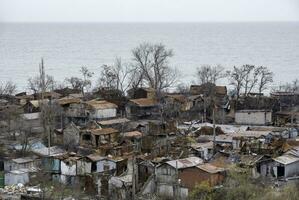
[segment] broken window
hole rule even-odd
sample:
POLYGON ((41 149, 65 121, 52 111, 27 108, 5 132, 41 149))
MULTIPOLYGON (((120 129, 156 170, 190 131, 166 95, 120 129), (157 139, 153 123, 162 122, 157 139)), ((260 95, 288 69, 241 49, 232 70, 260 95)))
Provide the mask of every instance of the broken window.
POLYGON ((88 141, 92 140, 91 139, 91 135, 87 134, 83 135, 82 139, 88 141))

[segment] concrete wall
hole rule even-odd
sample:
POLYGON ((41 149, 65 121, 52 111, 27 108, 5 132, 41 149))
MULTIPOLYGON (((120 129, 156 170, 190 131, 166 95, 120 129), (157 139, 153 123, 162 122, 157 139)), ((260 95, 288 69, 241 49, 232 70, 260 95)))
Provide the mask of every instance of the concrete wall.
POLYGON ((272 122, 272 114, 271 112, 263 111, 247 111, 249 112, 241 111, 236 111, 235 116, 235 122, 238 124, 258 125, 265 125, 272 122))

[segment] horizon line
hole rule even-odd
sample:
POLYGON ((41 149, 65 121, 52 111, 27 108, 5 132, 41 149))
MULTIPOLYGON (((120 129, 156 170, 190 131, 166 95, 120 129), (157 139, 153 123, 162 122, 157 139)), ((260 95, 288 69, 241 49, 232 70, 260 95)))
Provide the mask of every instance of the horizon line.
POLYGON ((138 24, 137 23, 143 24, 142 23, 146 24, 146 23, 150 24, 151 23, 162 23, 160 24, 167 23, 274 23, 293 22, 299 22, 299 20, 254 20, 244 20, 240 21, 236 20, 229 21, 225 20, 226 21, 0 21, 0 23, 29 23, 27 24, 34 23, 36 24, 41 23, 84 23, 88 24, 97 23, 112 23, 119 24, 134 23, 138 24))

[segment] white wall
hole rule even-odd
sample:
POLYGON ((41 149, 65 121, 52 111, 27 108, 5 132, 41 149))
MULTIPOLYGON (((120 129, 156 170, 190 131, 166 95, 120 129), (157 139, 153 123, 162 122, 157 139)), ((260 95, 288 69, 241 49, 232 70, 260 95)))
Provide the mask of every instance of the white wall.
POLYGON ((92 114, 92 118, 102 119, 103 118, 109 118, 116 117, 116 112, 117 112, 116 108, 111 108, 109 109, 104 109, 96 110, 95 113, 92 114))
POLYGON ((29 173, 21 173, 19 174, 11 173, 10 172, 5 174, 5 185, 9 186, 10 185, 14 185, 20 183, 25 184, 29 182, 29 173))
POLYGON ((76 164, 75 162, 71 163, 68 165, 63 161, 61 161, 61 174, 66 175, 70 175, 75 176, 76 174, 76 164))
POLYGON ((264 125, 272 122, 272 113, 270 112, 263 111, 259 111, 249 112, 251 111, 245 112, 240 112, 236 111, 235 116, 235 122, 238 124, 258 125, 264 125))
POLYGON ((103 159, 105 160, 101 160, 97 162, 97 172, 103 172, 104 170, 104 165, 109 165, 109 170, 116 169, 116 163, 110 160, 103 159))

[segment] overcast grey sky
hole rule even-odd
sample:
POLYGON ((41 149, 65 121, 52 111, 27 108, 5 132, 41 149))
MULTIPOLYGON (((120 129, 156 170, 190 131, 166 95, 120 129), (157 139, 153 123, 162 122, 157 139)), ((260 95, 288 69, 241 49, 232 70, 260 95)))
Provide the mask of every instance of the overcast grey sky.
POLYGON ((12 22, 161 22, 210 21, 299 21, 299 0, 0 0, 0 21, 12 22))

